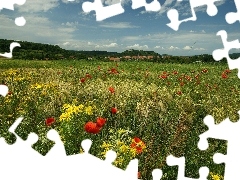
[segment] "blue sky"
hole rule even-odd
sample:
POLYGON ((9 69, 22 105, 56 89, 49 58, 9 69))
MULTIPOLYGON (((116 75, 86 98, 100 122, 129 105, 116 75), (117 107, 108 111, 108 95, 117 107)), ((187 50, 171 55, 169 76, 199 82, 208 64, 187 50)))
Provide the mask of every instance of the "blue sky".
MULTIPOLYGON (((82 8, 83 0, 76 0, 72 2, 65 0, 26 0, 25 4, 20 6, 16 5, 14 11, 6 9, 0 10, 0 39, 8 39, 28 41, 42 43, 56 44, 65 49, 80 50, 101 50, 115 52, 122 52, 128 49, 137 49, 154 51, 160 54, 182 55, 211 54, 214 49, 224 48, 220 37, 215 34, 220 30, 226 30, 228 34, 228 41, 240 39, 240 29, 239 22, 229 25, 225 19, 225 15, 229 12, 237 12, 234 0, 221 0, 217 2, 218 12, 216 16, 211 17, 206 12, 206 6, 202 6, 195 9, 197 17, 197 21, 189 21, 181 24, 178 31, 175 31, 166 25, 170 22, 167 16, 168 9, 177 9, 180 15, 180 19, 185 19, 192 16, 189 1, 185 0, 181 2, 177 2, 177 0, 159 0, 161 6, 161 10, 157 12, 147 12, 144 7, 132 10, 131 6, 132 0, 126 0, 122 1, 122 5, 125 11, 124 13, 99 22, 96 19, 95 10, 89 13, 85 13, 82 8), (26 26, 20 27, 15 25, 14 19, 22 15, 26 20, 26 26)), ((108 5, 121 2, 119 0, 101 0, 106 5, 108 5)), ((147 0, 148 4, 153 0, 147 0)), ((234 53, 239 51, 230 51, 234 53)))

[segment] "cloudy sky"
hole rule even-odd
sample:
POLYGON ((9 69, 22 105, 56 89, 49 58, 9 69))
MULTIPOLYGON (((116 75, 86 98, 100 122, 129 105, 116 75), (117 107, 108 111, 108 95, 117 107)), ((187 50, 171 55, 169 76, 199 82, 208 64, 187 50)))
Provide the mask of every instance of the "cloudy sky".
MULTIPOLYGON (((175 0, 158 0, 161 5, 161 9, 156 12, 150 11, 146 11, 144 7, 136 9, 132 9, 132 0, 122 0, 122 5, 124 13, 106 19, 102 21, 96 21, 96 15, 94 10, 88 13, 84 12, 82 6, 88 0, 74 0, 70 2, 67 0, 26 0, 25 5, 14 5, 15 10, 4 9, 0 10, 0 39, 8 39, 28 41, 42 43, 56 44, 65 49, 78 50, 102 50, 114 52, 121 52, 130 49, 137 49, 154 51, 160 54, 183 55, 208 54, 212 54, 212 51, 224 47, 220 37, 215 34, 220 30, 226 30, 228 34, 228 40, 231 41, 236 39, 240 39, 240 29, 239 22, 229 25, 225 19, 225 15, 229 12, 237 12, 234 0, 220 0, 216 3, 218 10, 218 14, 212 17, 206 13, 206 6, 202 6, 195 9, 197 20, 185 22, 181 24, 177 32, 165 24, 171 23, 166 13, 171 9, 177 9, 181 20, 188 18, 192 16, 189 0, 182 0, 180 3, 175 0), (18 16, 23 16, 26 20, 26 25, 22 27, 16 26, 14 21, 18 16)), ((118 3, 121 0, 102 0, 105 6, 118 3)), ((146 0, 148 4, 154 0, 146 0)), ((238 52, 233 50, 230 52, 238 52)), ((93 2, 93 0, 88 1, 93 2)))

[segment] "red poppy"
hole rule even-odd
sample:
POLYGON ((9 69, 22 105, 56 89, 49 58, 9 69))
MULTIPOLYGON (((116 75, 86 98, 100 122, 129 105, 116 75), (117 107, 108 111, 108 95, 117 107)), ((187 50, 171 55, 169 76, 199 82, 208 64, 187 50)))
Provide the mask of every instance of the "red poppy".
POLYGON ((86 82, 85 81, 85 78, 81 78, 80 81, 82 83, 86 82))
POLYGON ((137 137, 135 137, 132 141, 131 148, 137 149, 136 150, 138 154, 142 153, 143 149, 143 148, 145 145, 142 140, 137 137))
POLYGON ((138 179, 139 178, 141 177, 141 173, 139 171, 137 175, 138 175, 138 179))
POLYGON ((167 75, 164 74, 160 76, 160 78, 165 79, 167 78, 167 75))
POLYGON ((97 126, 99 127, 103 127, 105 125, 106 121, 106 119, 101 117, 98 117, 96 121, 97 126))
POLYGON ((110 70, 110 73, 114 74, 118 74, 118 73, 117 69, 113 68, 110 70))
POLYGON ((202 72, 203 73, 207 73, 209 71, 207 69, 203 69, 202 72))
POLYGON ((180 91, 177 92, 178 95, 182 95, 182 92, 180 91))
POLYGON ((222 78, 224 79, 228 78, 227 74, 223 73, 222 74, 222 78))
POLYGON ((84 127, 85 131, 88 133, 96 134, 100 132, 101 128, 102 127, 98 127, 97 125, 98 124, 93 122, 89 121, 91 122, 87 122, 84 127))
POLYGON ((180 86, 184 86, 184 82, 180 82, 180 86))
POLYGON ((178 71, 174 70, 173 73, 174 75, 178 74, 178 71))
POLYGON ((191 81, 191 77, 189 76, 185 76, 185 79, 189 81, 191 81))
POLYGON ((111 113, 114 114, 118 113, 117 112, 117 108, 112 107, 111 109, 111 113))
POLYGON ((231 70, 227 69, 225 71, 226 75, 227 74, 231 73, 231 70))
POLYGON ((52 117, 48 118, 45 120, 45 122, 47 126, 51 126, 55 121, 56 120, 52 117))
POLYGON ((91 79, 93 77, 88 73, 86 73, 85 77, 91 79))
POLYGON ((115 91, 116 90, 112 87, 109 87, 109 91, 113 94, 115 91))

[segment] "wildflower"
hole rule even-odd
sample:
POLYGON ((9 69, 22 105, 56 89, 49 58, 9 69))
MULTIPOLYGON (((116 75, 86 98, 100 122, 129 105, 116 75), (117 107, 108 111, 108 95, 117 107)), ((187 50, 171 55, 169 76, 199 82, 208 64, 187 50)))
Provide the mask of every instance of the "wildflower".
POLYGON ((48 118, 45 120, 45 122, 47 126, 51 126, 55 121, 56 120, 52 117, 48 118))
POLYGON ((98 117, 96 123, 98 127, 103 127, 105 125, 106 121, 106 119, 101 117, 98 117))
POLYGON ((115 91, 116 90, 112 87, 109 87, 109 91, 113 94, 115 91))
POLYGON ((101 128, 97 126, 97 124, 93 122, 89 121, 91 122, 87 122, 84 127, 85 131, 89 133, 96 134, 100 132, 101 128))
POLYGON ((80 81, 82 83, 86 82, 85 81, 85 78, 81 78, 80 81))
POLYGON ((117 69, 113 68, 110 70, 110 73, 114 74, 118 74, 118 73, 117 69))
POLYGON ((165 79, 167 78, 167 75, 164 74, 160 76, 160 78, 165 79))
POLYGON ((178 74, 178 71, 174 70, 173 73, 174 75, 178 74))
POLYGON ((191 81, 191 77, 189 76, 185 76, 185 79, 189 81, 191 81))
POLYGON ((227 69, 225 71, 226 75, 227 74, 231 73, 231 70, 227 69))
POLYGON ((177 92, 178 95, 182 95, 182 92, 180 91, 177 92))
POLYGON ((184 86, 184 82, 180 82, 180 86, 184 86))
POLYGON ((85 108, 85 113, 89 115, 92 115, 93 113, 92 109, 93 110, 92 106, 89 106, 85 108))
POLYGON ((203 69, 202 72, 203 73, 207 73, 209 71, 207 69, 203 69))
POLYGON ((222 74, 222 78, 224 79, 228 78, 227 74, 223 73, 222 74))
POLYGON ((141 173, 139 171, 137 175, 138 177, 139 179, 141 177, 141 173))
POLYGON ((137 154, 143 153, 142 152, 146 147, 143 141, 137 137, 135 137, 132 141, 131 148, 136 149, 134 150, 138 153, 137 154))
POLYGON ((112 107, 111 109, 111 113, 114 114, 118 113, 117 112, 117 108, 112 107))
POLYGON ((93 77, 88 73, 86 73, 85 77, 91 79, 93 77))

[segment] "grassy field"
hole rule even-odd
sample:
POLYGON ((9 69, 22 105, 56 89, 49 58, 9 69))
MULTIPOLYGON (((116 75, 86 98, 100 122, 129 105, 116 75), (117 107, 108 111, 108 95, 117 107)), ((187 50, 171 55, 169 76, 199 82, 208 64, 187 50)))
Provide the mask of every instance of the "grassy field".
POLYGON ((117 152, 118 157, 114 163, 117 167, 124 169, 132 158, 139 158, 139 165, 140 179, 151 179, 151 171, 156 168, 161 168, 164 175, 163 179, 176 179, 178 167, 171 167, 166 165, 166 157, 171 154, 177 157, 186 156, 186 177, 198 178, 198 171, 201 166, 208 166, 211 173, 208 179, 214 179, 214 175, 224 175, 224 164, 217 165, 213 163, 212 156, 217 152, 226 153, 226 141, 209 139, 210 145, 206 151, 200 151, 197 146, 199 140, 198 136, 208 129, 203 122, 203 118, 210 113, 215 119, 215 123, 219 123, 228 117, 233 121, 237 121, 239 117, 237 113, 240 108, 240 100, 239 96, 240 84, 237 75, 237 71, 229 71, 227 65, 198 63, 194 64, 168 64, 141 62, 119 62, 51 61, 0 60, 0 83, 9 86, 9 94, 5 97, 0 96, 0 118, 1 136, 5 137, 8 143, 13 143, 15 139, 11 134, 7 133, 8 129, 18 116, 24 116, 24 120, 16 131, 25 140, 30 132, 36 132, 40 139, 34 146, 36 150, 45 155, 54 144, 46 138, 47 131, 52 128, 58 131, 65 145, 67 154, 81 153, 81 140, 88 138, 93 139, 93 145, 91 149, 91 154, 103 159, 107 150, 112 149, 117 152))

